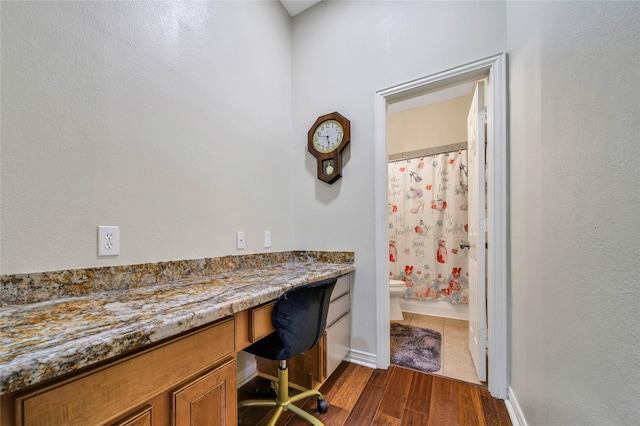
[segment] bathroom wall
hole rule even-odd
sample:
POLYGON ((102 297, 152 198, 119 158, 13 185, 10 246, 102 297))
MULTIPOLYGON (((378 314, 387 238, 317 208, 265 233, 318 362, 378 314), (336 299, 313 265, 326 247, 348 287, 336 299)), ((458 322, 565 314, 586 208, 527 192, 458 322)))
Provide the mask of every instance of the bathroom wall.
POLYGON ((466 121, 472 97, 470 93, 469 95, 461 96, 388 114, 387 128, 388 154, 390 155, 463 142, 467 142, 467 128, 466 121))
POLYGON ((1 273, 16 273, 162 261, 264 251, 263 231, 272 231, 272 251, 291 250, 293 243, 291 170, 291 19, 279 2, 1 2, 2 132, 1 179, 1 273), (120 257, 96 258, 96 229, 98 225, 120 225, 120 257), (246 250, 237 251, 235 246, 235 230, 246 232, 246 250))

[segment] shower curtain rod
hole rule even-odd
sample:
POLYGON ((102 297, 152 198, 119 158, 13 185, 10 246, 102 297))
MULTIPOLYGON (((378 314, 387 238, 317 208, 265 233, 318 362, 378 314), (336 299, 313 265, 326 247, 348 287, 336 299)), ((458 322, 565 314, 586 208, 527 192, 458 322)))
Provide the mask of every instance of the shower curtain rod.
POLYGON ((452 144, 440 146, 405 152, 403 153, 392 154, 388 156, 388 162, 390 162, 408 159, 417 158, 426 156, 439 154, 456 151, 467 148, 467 142, 460 143, 452 144))

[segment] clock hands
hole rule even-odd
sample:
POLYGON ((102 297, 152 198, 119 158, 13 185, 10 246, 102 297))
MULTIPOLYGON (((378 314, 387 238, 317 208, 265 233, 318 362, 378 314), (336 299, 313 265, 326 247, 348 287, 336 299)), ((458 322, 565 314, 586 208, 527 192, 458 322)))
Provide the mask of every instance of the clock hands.
POLYGON ((318 138, 323 137, 327 138, 326 139, 326 146, 328 147, 330 144, 330 136, 328 135, 324 135, 320 134, 319 133, 318 138))

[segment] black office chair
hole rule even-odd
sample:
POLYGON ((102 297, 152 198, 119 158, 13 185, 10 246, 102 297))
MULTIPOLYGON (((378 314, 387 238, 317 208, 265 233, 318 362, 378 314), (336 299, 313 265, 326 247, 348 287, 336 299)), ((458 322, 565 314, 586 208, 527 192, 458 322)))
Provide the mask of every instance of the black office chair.
POLYGON ((274 425, 284 410, 289 410, 315 425, 324 426, 319 420, 293 404, 312 395, 318 395, 318 411, 323 414, 327 411, 328 405, 318 390, 313 389, 302 392, 289 398, 287 360, 312 348, 324 334, 331 293, 338 279, 332 278, 308 284, 289 290, 276 300, 273 311, 272 318, 275 331, 269 335, 243 350, 255 355, 272 360, 279 360, 278 381, 271 382, 278 398, 271 400, 246 400, 239 403, 238 407, 253 406, 268 406, 277 407, 268 425, 274 425))

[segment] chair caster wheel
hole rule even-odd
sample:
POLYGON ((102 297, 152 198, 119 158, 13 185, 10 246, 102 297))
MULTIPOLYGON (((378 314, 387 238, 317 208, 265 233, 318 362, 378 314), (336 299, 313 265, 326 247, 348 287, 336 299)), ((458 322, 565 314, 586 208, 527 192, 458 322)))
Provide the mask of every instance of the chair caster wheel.
POLYGON ((320 398, 318 398, 317 403, 317 411, 322 414, 326 413, 329 407, 329 404, 324 399, 320 398))

